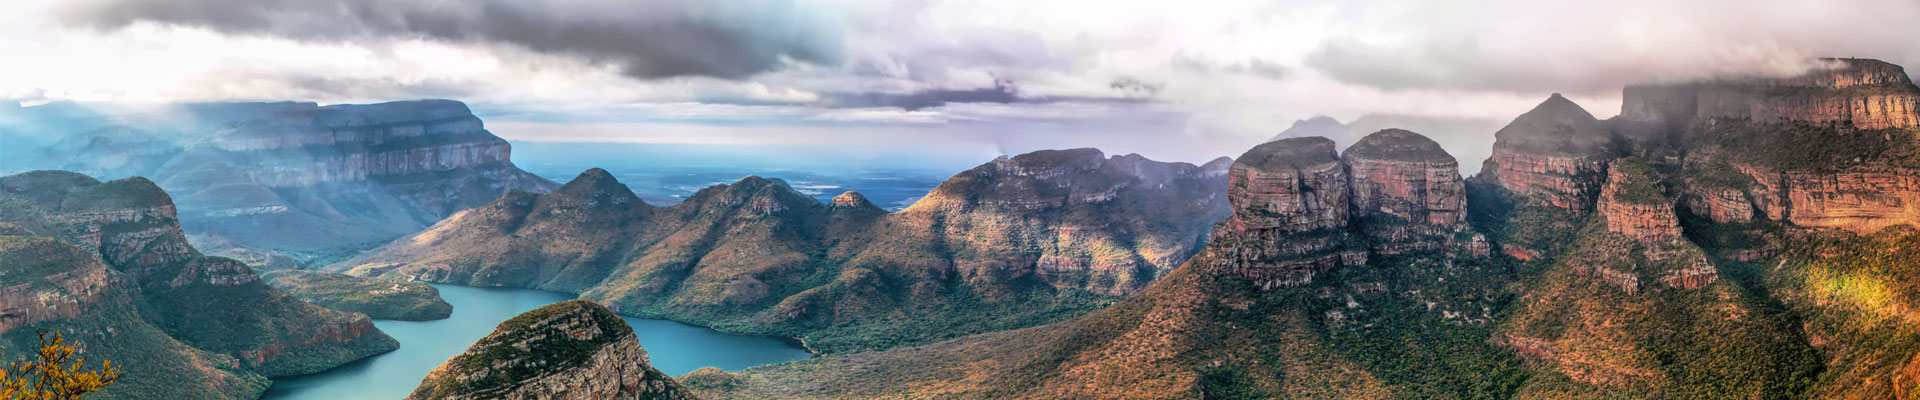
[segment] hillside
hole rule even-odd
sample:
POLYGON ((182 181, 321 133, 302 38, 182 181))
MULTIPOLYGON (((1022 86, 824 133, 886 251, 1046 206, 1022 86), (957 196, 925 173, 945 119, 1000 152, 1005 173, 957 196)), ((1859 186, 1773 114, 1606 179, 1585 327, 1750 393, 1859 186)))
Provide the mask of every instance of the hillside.
POLYGON ((375 328, 367 317, 314 306, 265 285, 249 267, 234 260, 203 255, 187 243, 168 194, 142 177, 100 182, 81 174, 61 171, 37 171, 0 177, 0 220, 32 235, 54 238, 81 248, 129 279, 136 307, 111 307, 122 312, 136 312, 147 322, 183 344, 231 358, 237 367, 267 376, 282 376, 312 373, 396 348, 397 342, 375 328))
POLYGON ((519 315, 500 324, 492 333, 478 341, 464 353, 451 358, 426 376, 408 400, 475 399, 629 399, 662 400, 693 399, 685 388, 650 365, 631 328, 618 316, 599 304, 582 300, 571 300, 542 307, 519 315))
POLYGON ((590 170, 548 195, 511 192, 492 203, 457 214, 426 231, 331 267, 352 274, 484 286, 516 286, 581 293, 624 314, 674 319, 732 331, 800 337, 818 352, 840 352, 910 345, 975 333, 1040 325, 1091 311, 1143 288, 1192 254, 1203 244, 1206 225, 1224 214, 1224 160, 1204 166, 1156 162, 1134 155, 1108 157, 1093 149, 1038 152, 1000 159, 954 176, 909 208, 889 214, 851 191, 823 204, 777 180, 750 176, 732 184, 710 187, 669 208, 648 206, 603 170, 590 170))

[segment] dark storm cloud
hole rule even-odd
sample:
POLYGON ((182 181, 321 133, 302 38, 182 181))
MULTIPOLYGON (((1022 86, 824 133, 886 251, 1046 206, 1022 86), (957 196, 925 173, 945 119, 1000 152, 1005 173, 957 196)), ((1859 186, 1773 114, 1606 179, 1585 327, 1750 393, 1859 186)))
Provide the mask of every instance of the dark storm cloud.
POLYGON ((425 38, 462 43, 516 46, 538 52, 571 56, 617 65, 624 74, 638 78, 704 76, 735 79, 779 69, 790 62, 838 64, 842 47, 838 25, 817 18, 819 10, 804 9, 790 0, 649 0, 643 1, 575 0, 518 1, 488 0, 458 2, 425 0, 190 0, 159 2, 132 0, 98 0, 72 5, 64 14, 69 23, 108 29, 146 21, 205 27, 226 33, 259 34, 317 41, 349 41, 373 38, 425 38))
POLYGON ((951 103, 1010 103, 1025 102, 1020 96, 1017 88, 1012 82, 1000 81, 992 87, 969 89, 935 89, 906 93, 839 93, 826 95, 817 105, 839 108, 887 107, 896 107, 911 111, 941 106, 951 103))

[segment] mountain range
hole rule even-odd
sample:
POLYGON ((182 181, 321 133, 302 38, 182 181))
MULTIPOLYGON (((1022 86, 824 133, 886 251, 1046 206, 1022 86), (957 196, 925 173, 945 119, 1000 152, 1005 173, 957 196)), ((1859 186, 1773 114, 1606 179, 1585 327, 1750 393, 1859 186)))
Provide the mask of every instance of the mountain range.
POLYGON ((446 100, 419 100, 377 104, 324 106, 299 102, 243 103, 197 103, 149 106, 131 106, 63 102, 23 108, 0 109, 0 139, 9 144, 0 153, 0 171, 64 170, 105 177, 141 176, 150 179, 175 197, 184 226, 197 248, 261 267, 279 269, 320 263, 418 231, 460 210, 487 203, 509 189, 544 192, 558 185, 518 169, 510 162, 510 144, 490 133, 463 103, 446 100))
POLYGON ((604 170, 592 169, 545 196, 513 190, 492 203, 457 214, 423 231, 328 268, 353 275, 481 286, 511 286, 578 293, 624 314, 675 319, 733 331, 799 337, 817 352, 840 352, 893 347, 983 332, 1044 324, 1091 311, 1142 289, 1203 246, 1206 226, 1226 213, 1224 195, 1226 158, 1204 165, 1156 162, 1136 155, 1108 157, 1093 148, 1037 152, 996 160, 953 176, 906 210, 888 213, 852 191, 824 203, 797 192, 781 180, 749 176, 732 184, 709 187, 670 207, 654 207, 641 200, 604 170))

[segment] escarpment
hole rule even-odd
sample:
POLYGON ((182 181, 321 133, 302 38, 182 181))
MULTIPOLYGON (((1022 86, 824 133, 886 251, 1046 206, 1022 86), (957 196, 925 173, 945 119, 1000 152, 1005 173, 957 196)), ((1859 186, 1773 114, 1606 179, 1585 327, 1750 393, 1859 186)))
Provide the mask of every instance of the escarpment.
POLYGON ((510 144, 485 130, 481 121, 462 103, 445 100, 419 100, 366 105, 319 106, 313 103, 213 103, 172 105, 140 110, 58 104, 11 111, 21 129, 54 139, 49 146, 22 145, 8 165, 30 169, 63 169, 104 176, 145 176, 174 195, 187 231, 210 250, 261 266, 279 268, 296 266, 319 253, 381 242, 418 230, 461 209, 484 204, 508 190, 544 192, 557 185, 518 169, 510 160, 510 144), (259 226, 298 226, 304 229, 261 230, 259 226))
POLYGON ((1226 214, 1224 160, 1202 165, 1156 162, 1133 154, 1109 157, 1092 148, 1037 152, 999 159, 953 176, 907 210, 889 213, 851 192, 824 203, 800 194, 780 180, 750 176, 732 184, 709 187, 670 207, 647 206, 605 171, 590 170, 548 195, 513 191, 491 203, 462 212, 422 232, 333 267, 351 274, 488 286, 519 286, 581 293, 620 312, 715 325, 752 328, 749 332, 805 336, 815 349, 832 352, 951 337, 978 331, 1029 326, 1083 313, 1141 289, 1198 251, 1209 225, 1226 214), (879 329, 898 329, 900 339, 876 340, 867 336, 879 329), (942 323, 962 321, 985 321, 958 331, 942 323), (919 322, 898 315, 926 316, 919 322))
POLYGON ((666 400, 695 398, 681 385, 651 366, 632 329, 616 315, 605 307, 589 301, 574 300, 545 306, 519 315, 500 324, 492 333, 476 342, 465 352, 450 359, 429 373, 408 399, 582 399, 631 399, 666 400))
POLYGON ((1539 105, 1518 117, 1497 132, 1492 156, 1481 170, 1483 175, 1505 189, 1523 197, 1564 209, 1582 212, 1590 210, 1603 182, 1607 163, 1613 156, 1608 147, 1611 140, 1610 132, 1603 123, 1579 106, 1557 93, 1539 105))
POLYGON ((58 171, 34 171, 0 178, 0 221, 37 236, 56 238, 90 252, 128 280, 133 289, 129 292, 146 305, 138 308, 141 318, 184 344, 237 359, 236 366, 265 375, 278 376, 310 373, 392 349, 397 344, 362 316, 317 307, 266 286, 248 266, 230 259, 203 255, 187 243, 168 194, 143 177, 102 182, 77 173, 58 171))

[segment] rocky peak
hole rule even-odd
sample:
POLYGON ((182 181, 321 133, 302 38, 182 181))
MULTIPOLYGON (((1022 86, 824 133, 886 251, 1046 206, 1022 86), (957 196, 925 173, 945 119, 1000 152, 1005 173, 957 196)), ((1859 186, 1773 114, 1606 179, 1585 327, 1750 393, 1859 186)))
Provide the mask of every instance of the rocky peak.
POLYGON ((1235 215, 1229 218, 1228 225, 1234 231, 1273 229, 1285 231, 1304 231, 1345 226, 1348 215, 1348 173, 1337 157, 1332 140, 1320 137, 1305 137, 1284 139, 1259 145, 1242 155, 1229 170, 1228 198, 1235 215))
POLYGON ((692 399, 685 388, 651 366, 632 329, 619 317, 605 307, 591 301, 573 300, 545 306, 519 315, 500 324, 493 332, 431 372, 407 399, 692 399))
POLYGON ((857 209, 878 208, 863 195, 854 191, 847 191, 832 198, 829 205, 833 208, 838 209, 857 209))
POLYGON ((1098 169, 1106 160, 1105 155, 1100 150, 1092 148, 1078 148, 1061 150, 1041 150, 1019 155, 1009 159, 999 160, 991 164, 997 172, 1010 175, 1034 177, 1044 179, 1058 177, 1074 172, 1098 169))
POLYGON ((1342 157, 1352 175, 1353 207, 1355 217, 1362 219, 1362 229, 1375 239, 1374 248, 1384 254, 1436 247, 1448 241, 1446 236, 1464 225, 1465 217, 1465 191, 1456 160, 1436 143, 1421 134, 1399 129, 1387 129, 1368 135, 1346 150, 1342 157))
POLYGON ((1227 174, 1234 161, 1231 157, 1221 156, 1201 165, 1201 170, 1204 175, 1209 176, 1223 175, 1227 174))
POLYGON ((1535 153, 1572 156, 1590 155, 1604 151, 1610 140, 1610 135, 1601 122, 1579 105, 1555 92, 1546 100, 1529 111, 1517 117, 1506 126, 1496 132, 1496 147, 1501 147, 1535 153))
POLYGON ((593 168, 583 172, 545 198, 558 206, 586 207, 605 206, 625 206, 631 204, 645 204, 626 186, 604 169, 593 168))
POLYGON ((1910 87, 1914 84, 1901 66, 1879 60, 1858 58, 1822 58, 1823 65, 1793 78, 1764 81, 1775 86, 1838 89, 1873 86, 1910 87))
POLYGON ((1368 254, 1357 238, 1348 234, 1350 183, 1346 167, 1336 156, 1332 140, 1320 137, 1284 139, 1259 145, 1241 156, 1230 169, 1227 194, 1234 215, 1217 225, 1213 233, 1209 266, 1215 273, 1248 278, 1264 289, 1299 286, 1312 282, 1314 276, 1338 266, 1364 264, 1368 254))
POLYGON ((1286 129, 1269 139, 1268 142, 1281 140, 1286 138, 1305 137, 1346 137, 1348 130, 1347 126, 1334 118, 1323 115, 1318 115, 1308 119, 1296 121, 1286 129))
POLYGON ((1484 175, 1509 191, 1557 207, 1583 212, 1591 207, 1604 178, 1606 164, 1613 156, 1606 150, 1611 140, 1609 131, 1595 118, 1578 105, 1558 94, 1554 95, 1497 132, 1493 153, 1482 170, 1484 175))

